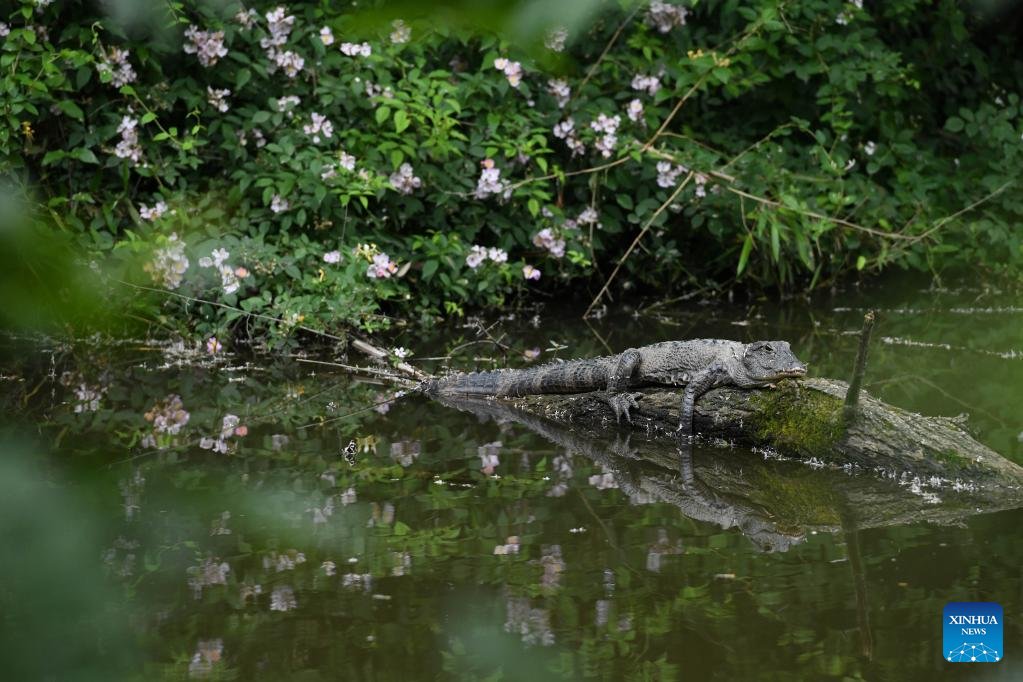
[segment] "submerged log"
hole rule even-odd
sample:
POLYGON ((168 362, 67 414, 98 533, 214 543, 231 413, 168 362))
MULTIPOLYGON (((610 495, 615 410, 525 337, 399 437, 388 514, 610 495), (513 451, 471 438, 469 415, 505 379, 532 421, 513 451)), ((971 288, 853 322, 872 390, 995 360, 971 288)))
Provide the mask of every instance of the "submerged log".
MULTIPOLYGON (((842 416, 847 383, 823 378, 781 381, 775 389, 741 389, 729 386, 712 390, 697 401, 694 419, 695 432, 702 440, 773 449, 781 455, 870 470, 894 476, 938 477, 950 482, 959 481, 1023 489, 1023 469, 974 439, 956 419, 922 416, 885 403, 864 393, 859 400, 857 419, 848 423, 842 416)), ((542 416, 555 423, 610 434, 630 429, 630 424, 617 424, 613 412, 599 394, 541 395, 496 399, 524 413, 542 416)), ((663 443, 673 443, 679 422, 680 396, 677 391, 654 389, 635 393, 640 407, 633 410, 631 430, 663 443)))

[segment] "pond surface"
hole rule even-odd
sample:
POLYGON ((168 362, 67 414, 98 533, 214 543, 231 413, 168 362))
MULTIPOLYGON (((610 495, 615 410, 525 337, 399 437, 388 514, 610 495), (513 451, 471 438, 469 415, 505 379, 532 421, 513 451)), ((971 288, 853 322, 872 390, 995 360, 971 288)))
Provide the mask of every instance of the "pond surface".
MULTIPOLYGON (((459 411, 417 396, 386 403, 392 389, 292 358, 247 362, 226 353, 211 361, 189 350, 142 342, 61 346, 6 340, 0 399, 6 424, 0 472, 0 609, 0 639, 7 679, 242 679, 246 680, 565 679, 933 679, 935 674, 1023 680, 1023 510, 975 508, 942 514, 959 493, 892 476, 847 473, 734 448, 696 447, 696 481, 681 498, 670 465, 631 469, 616 464, 617 443, 459 411), (940 613, 948 601, 998 601, 1005 610, 1005 661, 980 667, 943 662, 940 613), (904 504, 910 513, 886 517, 842 502, 851 488, 904 504)), ((517 366, 562 357, 580 357, 672 338, 787 339, 815 376, 849 377, 864 309, 881 310, 865 388, 892 404, 924 414, 967 415, 977 438, 1016 463, 1023 463, 1023 307, 1017 294, 969 287, 937 290, 901 282, 808 302, 722 306, 689 302, 613 312, 586 325, 573 309, 487 321, 485 334, 470 322, 397 338, 430 371, 453 349, 452 367, 488 367, 486 357, 517 366), (489 340, 508 345, 506 357, 489 340)))

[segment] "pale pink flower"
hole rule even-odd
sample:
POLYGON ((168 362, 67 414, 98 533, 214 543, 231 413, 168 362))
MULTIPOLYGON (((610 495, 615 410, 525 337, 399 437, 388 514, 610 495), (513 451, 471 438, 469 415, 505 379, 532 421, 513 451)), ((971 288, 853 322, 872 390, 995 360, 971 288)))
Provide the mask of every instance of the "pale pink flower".
POLYGON ((388 255, 384 253, 381 253, 373 256, 373 261, 367 271, 367 276, 371 278, 390 278, 397 270, 396 264, 391 261, 388 255))
POLYGON ((390 41, 394 44, 403 44, 409 41, 411 34, 411 28, 400 19, 396 19, 392 23, 393 30, 389 37, 390 41))
POLYGON ((153 221, 158 219, 167 212, 168 208, 167 204, 163 200, 159 200, 151 207, 144 204, 140 204, 139 213, 141 218, 148 221, 153 221))
POLYGON ((311 112, 311 123, 305 125, 303 129, 306 134, 312 137, 313 142, 317 144, 321 141, 321 135, 325 138, 331 138, 333 134, 333 123, 324 116, 315 112, 311 112))
POLYGON ((528 264, 523 267, 523 275, 526 280, 536 280, 540 279, 541 274, 540 270, 528 264))
POLYGON ((184 34, 187 41, 183 47, 185 54, 196 54, 201 66, 208 67, 215 65, 220 59, 228 54, 228 50, 224 46, 224 31, 200 31, 195 25, 190 25, 184 34))
POLYGON ((208 103, 222 113, 226 113, 230 107, 229 103, 226 98, 231 95, 231 90, 227 89, 217 89, 207 86, 207 97, 208 103))

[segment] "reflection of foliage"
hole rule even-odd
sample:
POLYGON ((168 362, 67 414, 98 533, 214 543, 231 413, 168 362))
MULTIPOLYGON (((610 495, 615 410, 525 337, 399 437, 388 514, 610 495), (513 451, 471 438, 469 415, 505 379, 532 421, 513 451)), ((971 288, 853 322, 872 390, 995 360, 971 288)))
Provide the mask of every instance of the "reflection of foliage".
MULTIPOLYGON (((72 474, 88 503, 67 507, 50 487, 17 497, 0 490, 4 539, 21 523, 35 524, 0 562, 39 577, 7 623, 33 622, 82 648, 117 679, 179 677, 208 668, 212 678, 283 679, 305 673, 336 677, 506 679, 724 679, 921 678, 930 676, 935 620, 950 595, 999 601, 1017 611, 1020 546, 1006 530, 1019 524, 1019 513, 973 518, 965 528, 902 526, 859 532, 876 660, 861 659, 855 591, 846 537, 821 533, 785 552, 763 553, 735 530, 687 518, 669 503, 631 504, 617 473, 511 425, 484 424, 413 397, 395 403, 385 417, 371 410, 330 422, 381 399, 381 388, 273 365, 229 369, 231 356, 172 365, 161 351, 105 350, 88 345, 47 356, 21 353, 0 398, 5 417, 23 415, 56 444, 53 470, 72 474), (144 668, 100 656, 80 628, 62 629, 69 602, 90 613, 115 613, 132 631, 97 621, 118 645, 118 656, 143 658, 144 668), (191 416, 168 449, 150 450, 139 441, 153 429, 143 415, 174 393, 191 416), (200 449, 201 436, 220 433, 228 413, 249 429, 226 454, 200 449), (82 383, 106 388, 95 411, 76 411, 76 388, 82 383), (482 471, 479 446, 502 442, 493 475, 482 471), (352 439, 363 445, 353 466, 339 451, 352 439), (77 546, 72 554, 46 553, 50 538, 77 546), (517 552, 493 553, 516 537, 517 552), (92 597, 83 600, 74 587, 89 584, 92 597)), ((936 351, 932 356, 881 343, 873 350, 871 377, 916 373, 958 390, 1008 425, 1018 386, 1004 387, 998 379, 1016 373, 1015 365, 936 351)), ((752 498, 784 522, 834 524, 834 508, 817 484, 824 473, 761 462, 731 449, 721 459, 749 472, 752 498)), ((803 335, 786 333, 823 374, 841 374, 850 366, 855 344, 821 331, 857 318, 840 310, 803 335)), ((905 318, 883 318, 886 334, 959 344, 970 338, 951 315, 905 318)), ((580 355, 599 352, 600 342, 555 320, 544 328, 520 332, 527 347, 562 338, 580 355)), ((600 329, 617 348, 644 337, 677 335, 676 319, 662 327, 635 320, 626 334, 616 322, 600 329)), ((946 400, 900 384, 882 386, 910 410, 948 412, 946 400)), ((747 330, 754 336, 795 325, 799 318, 769 311, 747 330)), ((975 327, 984 347, 1000 347, 1015 325, 1001 316, 1002 326, 975 327)), ((704 324, 731 330, 721 316, 704 324)))

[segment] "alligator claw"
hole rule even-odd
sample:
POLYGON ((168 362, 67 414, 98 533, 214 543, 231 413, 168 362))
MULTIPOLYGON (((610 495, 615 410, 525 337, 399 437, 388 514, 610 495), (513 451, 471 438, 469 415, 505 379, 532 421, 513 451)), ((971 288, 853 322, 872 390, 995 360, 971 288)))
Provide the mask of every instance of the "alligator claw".
POLYGON ((630 412, 630 408, 638 408, 638 404, 633 394, 629 393, 606 394, 605 399, 615 414, 617 422, 620 423, 623 414, 629 424, 632 423, 630 412))

